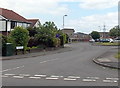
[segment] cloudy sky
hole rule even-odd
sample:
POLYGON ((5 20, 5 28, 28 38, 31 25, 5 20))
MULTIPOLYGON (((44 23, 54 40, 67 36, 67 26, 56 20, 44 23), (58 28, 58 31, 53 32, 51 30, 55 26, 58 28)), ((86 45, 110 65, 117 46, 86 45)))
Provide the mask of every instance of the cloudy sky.
POLYGON ((74 28, 76 32, 80 32, 89 33, 94 30, 98 31, 102 31, 104 23, 106 26, 106 30, 109 31, 110 29, 118 24, 118 4, 119 0, 0 0, 0 7, 2 8, 6 8, 14 11, 18 13, 26 18, 39 18, 42 24, 47 21, 54 21, 58 28, 62 28, 63 22, 63 15, 67 14, 68 16, 65 17, 65 28, 74 28))

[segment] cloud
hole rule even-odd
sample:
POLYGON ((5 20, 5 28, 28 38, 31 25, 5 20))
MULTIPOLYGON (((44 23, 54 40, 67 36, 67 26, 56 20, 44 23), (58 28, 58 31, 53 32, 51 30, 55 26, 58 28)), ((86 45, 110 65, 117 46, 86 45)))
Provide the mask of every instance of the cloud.
POLYGON ((73 20, 69 20, 67 24, 66 25, 67 27, 71 27, 71 26, 75 28, 76 32, 80 31, 83 32, 89 33, 94 30, 99 31, 103 31, 101 30, 100 30, 99 26, 100 26, 102 30, 103 29, 103 25, 106 24, 106 28, 108 32, 112 27, 113 27, 117 25, 118 25, 118 12, 110 12, 112 13, 108 13, 103 15, 94 15, 82 17, 78 19, 73 20))
POLYGON ((80 6, 81 8, 90 9, 102 9, 111 8, 115 6, 119 6, 118 5, 119 0, 79 0, 81 1, 80 6))
POLYGON ((58 15, 69 12, 69 10, 66 5, 59 5, 59 0, 16 0, 18 1, 14 0, 0 0, 0 7, 9 9, 14 10, 14 11, 24 15, 24 14, 28 14, 26 15, 31 14, 47 14, 58 15))

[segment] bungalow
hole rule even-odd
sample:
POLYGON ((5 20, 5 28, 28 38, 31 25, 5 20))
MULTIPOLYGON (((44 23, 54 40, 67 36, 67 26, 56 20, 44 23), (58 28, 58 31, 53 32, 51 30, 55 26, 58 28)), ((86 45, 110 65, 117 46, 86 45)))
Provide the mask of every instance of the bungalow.
POLYGON ((28 22, 31 22, 30 27, 34 28, 35 27, 39 27, 41 24, 39 20, 40 19, 28 19, 28 22))
POLYGON ((2 34, 7 35, 7 33, 9 33, 12 29, 13 31, 14 27, 21 26, 25 28, 30 27, 39 27, 37 26, 41 24, 40 23, 39 19, 29 19, 29 20, 20 15, 15 12, 14 11, 2 8, 0 8, 0 32, 2 32, 2 34))

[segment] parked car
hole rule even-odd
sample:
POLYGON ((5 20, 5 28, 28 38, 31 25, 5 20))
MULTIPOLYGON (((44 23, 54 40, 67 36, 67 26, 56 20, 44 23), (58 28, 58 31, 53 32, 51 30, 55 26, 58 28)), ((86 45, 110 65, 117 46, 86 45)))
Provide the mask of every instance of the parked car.
POLYGON ((109 38, 109 42, 112 43, 115 41, 111 38, 109 38))
POLYGON ((112 41, 114 42, 120 42, 120 38, 117 38, 112 41))
POLYGON ((90 39, 89 42, 91 43, 96 41, 94 39, 90 39))
POLYGON ((103 38, 105 39, 100 39, 99 42, 110 42, 110 40, 108 39, 103 38))

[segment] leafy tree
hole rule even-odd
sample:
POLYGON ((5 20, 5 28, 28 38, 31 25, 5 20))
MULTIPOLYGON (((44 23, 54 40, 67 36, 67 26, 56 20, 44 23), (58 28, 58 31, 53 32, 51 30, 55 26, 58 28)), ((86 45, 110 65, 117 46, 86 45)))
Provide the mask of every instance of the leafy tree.
POLYGON ((32 28, 33 27, 28 27, 27 30, 29 31, 29 35, 30 37, 34 37, 35 35, 36 33, 37 35, 37 30, 40 29, 36 27, 32 28))
POLYGON ((94 31, 91 33, 91 37, 96 40, 97 39, 101 38, 100 37, 100 35, 97 31, 94 31))
POLYGON ((110 30, 109 33, 110 36, 115 38, 119 36, 120 36, 120 28, 117 26, 116 26, 110 30))
POLYGON ((26 49, 29 39, 29 34, 28 30, 22 27, 15 27, 14 30, 11 31, 10 36, 12 41, 15 45, 16 46, 24 46, 26 49))

